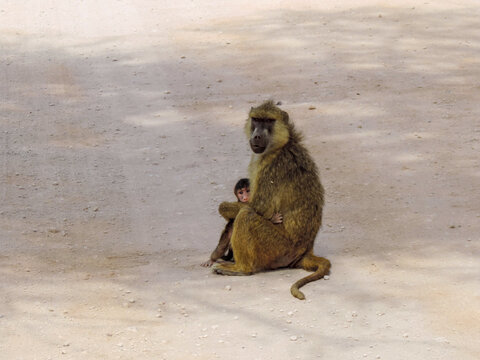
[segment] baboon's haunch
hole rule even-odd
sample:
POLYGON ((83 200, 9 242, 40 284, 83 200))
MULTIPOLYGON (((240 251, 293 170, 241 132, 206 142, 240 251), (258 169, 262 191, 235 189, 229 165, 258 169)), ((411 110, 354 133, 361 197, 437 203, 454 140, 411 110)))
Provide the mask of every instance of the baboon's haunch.
POLYGON ((314 273, 296 282, 291 288, 292 295, 300 299, 306 298, 299 288, 307 283, 323 277, 328 271, 331 265, 327 259, 315 256, 313 252, 314 241, 321 224, 324 191, 319 179, 316 166, 305 147, 301 143, 301 136, 295 129, 287 113, 276 107, 271 100, 251 110, 245 128, 253 153, 249 167, 249 173, 251 189, 251 197, 248 204, 241 204, 237 202, 225 202, 220 205, 219 212, 227 219, 235 219, 231 241, 235 263, 215 264, 213 268, 216 273, 227 275, 250 275, 257 272, 285 267, 302 268, 314 273), (275 226, 270 220, 275 213, 282 213, 283 223, 275 226))

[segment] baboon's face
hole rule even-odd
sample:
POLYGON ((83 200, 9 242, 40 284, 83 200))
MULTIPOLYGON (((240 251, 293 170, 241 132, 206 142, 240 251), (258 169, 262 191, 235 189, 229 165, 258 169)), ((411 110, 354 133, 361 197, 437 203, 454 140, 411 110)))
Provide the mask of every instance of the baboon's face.
POLYGON ((257 154, 260 154, 264 152, 268 146, 270 142, 275 124, 275 119, 271 119, 251 118, 251 135, 249 140, 252 151, 257 154))

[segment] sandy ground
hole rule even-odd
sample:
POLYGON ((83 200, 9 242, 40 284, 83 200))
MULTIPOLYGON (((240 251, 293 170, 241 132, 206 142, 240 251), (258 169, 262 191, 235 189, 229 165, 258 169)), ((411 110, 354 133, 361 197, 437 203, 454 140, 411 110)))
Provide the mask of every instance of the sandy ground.
POLYGON ((0 1, 0 359, 399 359, 480 359, 480 308, 480 56, 479 8, 477 1, 272 1, 42 1, 0 1), (290 284, 307 273, 301 270, 283 270, 246 277, 221 277, 200 266, 215 246, 224 223, 216 209, 222 200, 233 200, 232 186, 245 175, 250 153, 242 128, 249 108, 269 97, 281 102, 296 123, 320 169, 327 196, 323 228, 317 238, 315 253, 328 257, 334 265, 329 279, 305 285, 306 302, 294 299, 289 292, 290 284))

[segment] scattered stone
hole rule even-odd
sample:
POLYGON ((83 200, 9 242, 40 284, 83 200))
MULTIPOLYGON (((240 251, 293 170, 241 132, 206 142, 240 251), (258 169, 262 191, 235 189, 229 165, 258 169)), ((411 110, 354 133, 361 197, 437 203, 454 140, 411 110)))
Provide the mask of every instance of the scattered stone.
POLYGON ((329 275, 324 275, 324 280, 329 280, 329 275))
POLYGON ((226 285, 225 288, 226 289, 224 290, 231 291, 231 286, 230 285, 226 285))
POLYGON ((315 106, 311 106, 307 109, 311 110, 315 110, 317 108, 315 106))
POLYGON ((290 339, 290 341, 297 341, 298 339, 298 337, 296 336, 291 336, 290 339))

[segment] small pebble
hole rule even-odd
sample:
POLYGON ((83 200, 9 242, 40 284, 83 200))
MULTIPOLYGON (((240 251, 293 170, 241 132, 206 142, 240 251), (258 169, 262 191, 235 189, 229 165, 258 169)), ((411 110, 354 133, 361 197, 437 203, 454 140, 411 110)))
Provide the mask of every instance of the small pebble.
POLYGON ((324 280, 329 280, 329 275, 325 275, 324 278, 324 280))
POLYGON ((230 285, 226 285, 225 288, 225 290, 230 291, 231 290, 231 286, 230 285))
POLYGON ((298 339, 298 337, 296 336, 291 336, 290 339, 292 341, 297 341, 298 339))

